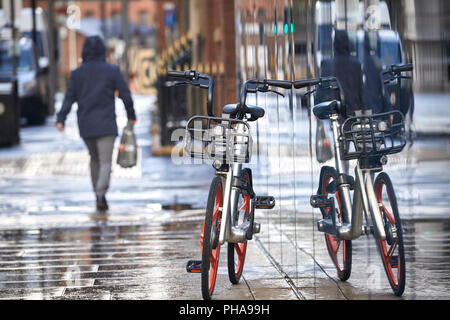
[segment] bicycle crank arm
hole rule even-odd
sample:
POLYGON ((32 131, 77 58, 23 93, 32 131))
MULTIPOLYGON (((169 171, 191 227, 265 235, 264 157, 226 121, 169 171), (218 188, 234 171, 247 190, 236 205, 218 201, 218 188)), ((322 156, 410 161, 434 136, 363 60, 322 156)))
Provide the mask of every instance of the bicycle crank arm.
POLYGON ((324 232, 331 235, 336 235, 336 210, 334 200, 334 198, 329 198, 325 195, 314 195, 310 197, 310 202, 313 208, 328 208, 328 215, 325 215, 325 211, 321 210, 323 218, 317 222, 317 226, 319 231, 324 232))
POLYGON ((253 239, 248 237, 249 236, 260 232, 260 225, 258 222, 254 221, 252 226, 251 221, 247 221, 237 226, 232 226, 231 229, 231 233, 229 238, 227 241, 231 243, 242 243, 248 240, 249 240, 253 239))

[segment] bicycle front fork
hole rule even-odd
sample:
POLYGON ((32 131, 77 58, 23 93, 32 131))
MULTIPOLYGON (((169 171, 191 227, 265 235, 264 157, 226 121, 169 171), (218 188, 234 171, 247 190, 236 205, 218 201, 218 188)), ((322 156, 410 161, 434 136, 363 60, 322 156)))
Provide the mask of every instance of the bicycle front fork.
POLYGON ((275 201, 273 197, 267 196, 256 196, 253 191, 253 187, 250 181, 245 182, 241 180, 242 168, 242 163, 231 164, 225 175, 225 184, 222 213, 222 222, 220 226, 219 243, 221 246, 226 241, 232 243, 241 243, 252 239, 253 234, 260 232, 260 224, 254 220, 255 209, 270 209, 274 207, 275 201), (239 195, 243 192, 250 194, 250 219, 239 225, 235 226, 232 219, 233 214, 238 210, 239 195))
POLYGON ((337 238, 345 240, 352 240, 357 238, 363 234, 366 234, 371 231, 367 227, 363 227, 363 213, 370 213, 373 224, 373 232, 376 239, 383 241, 386 239, 386 235, 383 224, 382 218, 378 201, 375 194, 373 185, 372 174, 370 170, 363 170, 357 165, 355 172, 356 177, 353 203, 351 210, 347 215, 352 218, 337 229, 337 238))
POLYGON ((338 239, 345 240, 353 240, 364 234, 370 231, 363 227, 363 212, 370 212, 372 220, 374 224, 374 236, 378 239, 384 241, 386 237, 379 206, 373 187, 372 173, 369 169, 361 170, 359 162, 355 169, 356 182, 351 177, 345 173, 343 173, 345 168, 344 161, 341 156, 341 142, 339 139, 339 127, 337 114, 330 117, 333 132, 336 167, 339 177, 335 182, 333 193, 337 191, 340 201, 340 206, 339 210, 342 210, 342 215, 343 219, 342 224, 336 225, 336 213, 334 207, 332 212, 333 220, 325 219, 319 221, 318 225, 319 231, 334 234, 338 239), (353 203, 352 203, 349 191, 355 189, 353 203))
POLYGON ((373 184, 371 170, 362 170, 358 165, 355 169, 356 180, 353 187, 349 184, 344 182, 340 184, 335 183, 333 187, 333 193, 337 190, 340 200, 342 198, 340 210, 342 210, 344 221, 340 224, 336 223, 336 212, 334 198, 327 199, 321 195, 311 198, 311 205, 314 207, 326 206, 330 208, 331 218, 323 219, 318 222, 318 230, 329 234, 334 235, 341 240, 353 240, 364 234, 368 234, 370 231, 367 226, 363 226, 363 212, 370 212, 373 224, 373 231, 375 238, 382 241, 386 240, 386 235, 378 201, 375 194, 373 184), (355 190, 353 200, 352 206, 349 206, 346 200, 351 198, 349 192, 351 188, 355 190))

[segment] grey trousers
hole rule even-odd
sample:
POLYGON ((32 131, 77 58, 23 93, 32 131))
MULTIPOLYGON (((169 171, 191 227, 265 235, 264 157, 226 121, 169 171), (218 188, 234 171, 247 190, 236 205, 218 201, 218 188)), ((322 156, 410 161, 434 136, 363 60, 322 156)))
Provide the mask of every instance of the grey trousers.
POLYGON ((98 198, 104 197, 110 185, 110 180, 112 164, 112 155, 114 146, 115 136, 103 136, 105 137, 91 138, 86 138, 84 141, 89 151, 90 157, 90 169, 93 188, 95 193, 98 198))

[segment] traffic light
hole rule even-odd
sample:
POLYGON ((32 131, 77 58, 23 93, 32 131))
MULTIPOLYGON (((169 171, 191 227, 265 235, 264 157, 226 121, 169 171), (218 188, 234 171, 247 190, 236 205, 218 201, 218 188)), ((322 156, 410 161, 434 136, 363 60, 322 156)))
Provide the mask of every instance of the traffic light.
POLYGON ((277 27, 277 9, 275 6, 274 11, 274 35, 277 35, 277 30, 278 32, 277 27))
POLYGON ((286 6, 284 6, 284 34, 288 34, 289 30, 288 19, 289 14, 288 7, 286 6))

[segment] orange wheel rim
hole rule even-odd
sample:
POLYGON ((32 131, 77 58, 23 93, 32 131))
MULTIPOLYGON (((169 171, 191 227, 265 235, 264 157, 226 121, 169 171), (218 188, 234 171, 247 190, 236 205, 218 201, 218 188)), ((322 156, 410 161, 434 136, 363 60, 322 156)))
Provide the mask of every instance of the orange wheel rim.
MULTIPOLYGON (((345 266, 346 256, 346 250, 345 241, 339 240, 334 236, 325 233, 326 243, 328 248, 331 254, 330 255, 334 264, 338 271, 340 273, 344 272, 339 261, 338 256, 339 249, 340 249, 342 243, 342 265, 345 266)), ((328 194, 326 191, 326 187, 330 181, 331 176, 327 175, 329 176, 325 176, 324 181, 322 187, 322 194, 328 194)), ((340 211, 342 210, 341 208, 339 196, 337 192, 335 194, 338 205, 340 211)), ((326 207, 327 208, 323 208, 328 216, 330 208, 326 207)))
MULTIPOLYGON (((243 270, 244 265, 247 246, 247 242, 242 242, 244 243, 235 243, 234 245, 234 249, 235 253, 237 256, 237 262, 235 268, 235 273, 236 277, 239 277, 243 270)), ((243 196, 243 202, 241 206, 238 210, 238 213, 244 211, 244 217, 248 219, 250 214, 250 197, 248 194, 247 196, 243 196)))
MULTIPOLYGON (((382 259, 387 275, 389 281, 393 288, 397 289, 400 282, 401 270, 400 258, 400 254, 397 254, 397 258, 395 263, 393 259, 395 251, 398 253, 398 241, 396 240, 390 245, 388 245, 386 239, 385 241, 377 240, 377 243, 382 259), (394 269, 397 269, 397 275, 394 274, 394 269)), ((378 202, 381 204, 381 211, 382 217, 386 217, 390 224, 396 226, 395 220, 393 216, 386 206, 383 202, 383 186, 385 185, 381 179, 380 181, 376 186, 376 190, 375 190, 378 202)), ((390 194, 386 192, 388 196, 388 201, 391 209, 392 205, 390 194)))
MULTIPOLYGON (((210 264, 209 273, 209 279, 208 283, 209 293, 212 294, 215 284, 217 273, 219 261, 220 245, 217 245, 217 247, 209 252, 209 260, 210 264)), ((216 193, 215 200, 215 205, 214 210, 212 216, 212 220, 211 231, 215 227, 220 231, 221 212, 220 208, 222 207, 222 187, 219 183, 216 193)), ((200 238, 200 245, 201 255, 203 252, 203 247, 205 226, 205 222, 203 222, 200 238)))

